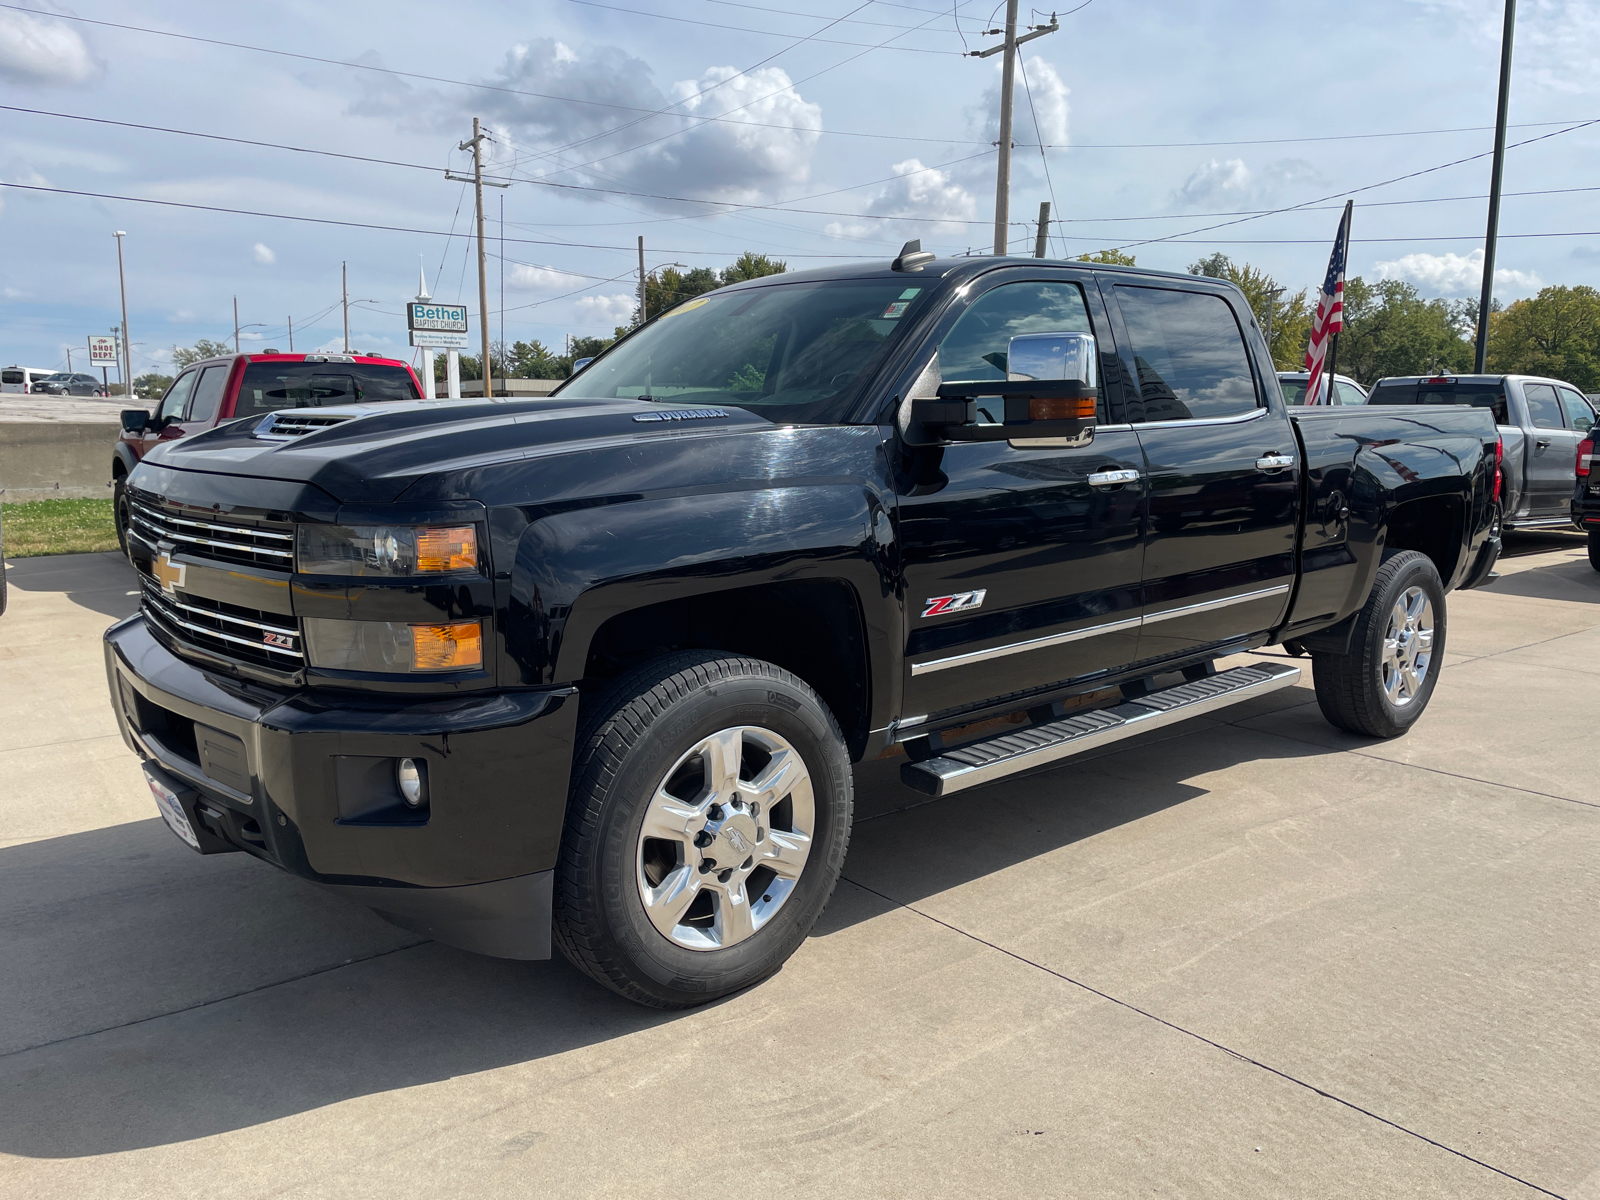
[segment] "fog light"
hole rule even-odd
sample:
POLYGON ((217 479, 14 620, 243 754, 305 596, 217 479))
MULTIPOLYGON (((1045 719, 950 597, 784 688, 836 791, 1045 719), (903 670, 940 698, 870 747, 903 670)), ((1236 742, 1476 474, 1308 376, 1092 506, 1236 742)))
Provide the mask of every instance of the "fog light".
POLYGON ((403 758, 398 761, 396 772, 396 782, 404 802, 411 808, 419 808, 427 803, 427 794, 425 764, 411 758, 403 758))

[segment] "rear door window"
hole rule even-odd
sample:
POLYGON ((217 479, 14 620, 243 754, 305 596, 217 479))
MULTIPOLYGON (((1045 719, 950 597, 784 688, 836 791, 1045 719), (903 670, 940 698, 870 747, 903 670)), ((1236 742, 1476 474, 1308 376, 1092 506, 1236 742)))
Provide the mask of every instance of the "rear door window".
POLYGON ((1558 386, 1557 392, 1566 413, 1568 425, 1574 429, 1587 432, 1595 423, 1596 413, 1585 397, 1573 389, 1558 386))
POLYGON ((222 399, 231 364, 222 364, 206 368, 195 387, 188 411, 187 421, 209 423, 215 419, 222 399))
POLYGON ((1352 385, 1347 383, 1336 381, 1335 386, 1335 394, 1339 405, 1361 405, 1366 403, 1366 399, 1362 394, 1359 389, 1352 385))
POLYGON ((1230 305, 1220 295, 1118 284, 1114 292, 1129 333, 1140 395, 1129 404, 1129 418, 1133 423, 1238 416, 1259 408, 1260 402, 1241 329, 1230 305))
POLYGON ((8 385, 21 385, 24 381, 24 375, 21 370, 7 369, 0 373, 0 383, 8 385))
POLYGON ((1524 398, 1527 404, 1531 424, 1536 428, 1560 429, 1565 427, 1562 410, 1553 385, 1529 383, 1523 385, 1524 398))

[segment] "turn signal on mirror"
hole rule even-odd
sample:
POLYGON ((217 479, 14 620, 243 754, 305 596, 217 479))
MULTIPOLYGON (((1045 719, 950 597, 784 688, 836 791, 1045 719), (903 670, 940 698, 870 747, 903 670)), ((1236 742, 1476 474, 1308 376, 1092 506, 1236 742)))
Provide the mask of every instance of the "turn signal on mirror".
POLYGON ((1033 398, 1029 400, 1029 418, 1033 421, 1060 420, 1094 420, 1096 413, 1096 397, 1089 396, 1069 398, 1033 398))

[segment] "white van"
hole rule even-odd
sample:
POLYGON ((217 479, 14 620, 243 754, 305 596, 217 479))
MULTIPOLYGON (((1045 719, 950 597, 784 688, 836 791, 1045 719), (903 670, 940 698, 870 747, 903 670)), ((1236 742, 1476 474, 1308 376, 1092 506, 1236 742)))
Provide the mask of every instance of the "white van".
POLYGON ((0 392, 11 393, 31 393, 33 382, 43 377, 57 373, 54 368, 29 368, 14 366, 8 366, 0 370, 0 392))

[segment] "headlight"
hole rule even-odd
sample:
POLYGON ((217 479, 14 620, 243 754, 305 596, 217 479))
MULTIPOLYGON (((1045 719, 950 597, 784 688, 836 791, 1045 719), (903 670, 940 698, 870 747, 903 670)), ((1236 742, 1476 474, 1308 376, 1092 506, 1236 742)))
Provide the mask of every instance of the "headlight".
POLYGON ((304 623, 309 664, 324 669, 395 673, 452 671, 480 668, 482 664, 482 629, 478 621, 430 624, 354 621, 308 617, 304 623))
POLYGON ((297 560, 301 574, 356 576, 408 576, 479 570, 475 526, 347 526, 303 524, 298 527, 297 560))

